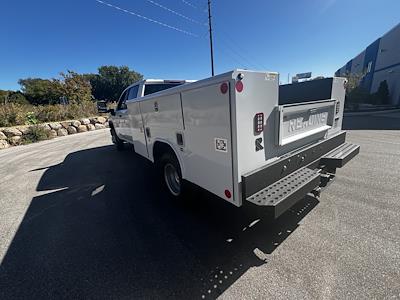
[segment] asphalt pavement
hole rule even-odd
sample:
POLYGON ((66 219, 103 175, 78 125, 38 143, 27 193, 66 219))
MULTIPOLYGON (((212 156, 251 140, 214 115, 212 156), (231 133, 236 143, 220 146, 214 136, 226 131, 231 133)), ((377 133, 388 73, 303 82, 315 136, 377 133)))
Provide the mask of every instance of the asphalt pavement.
MULTIPOLYGON (((302 200, 275 222, 271 222, 260 208, 249 205, 237 208, 203 191, 195 189, 184 202, 176 202, 160 190, 156 174, 151 164, 133 153, 130 148, 119 153, 111 143, 108 130, 100 130, 0 151, 0 299, 209 299, 213 298, 230 299, 381 299, 400 298, 400 130, 352 130, 348 132, 348 140, 361 145, 361 153, 337 173, 335 181, 325 189, 319 199, 308 197, 302 200)), ((362 129, 373 122, 365 116, 358 122, 346 120, 345 126, 362 129)), ((382 128, 396 127, 393 122, 400 119, 381 117, 382 128)))

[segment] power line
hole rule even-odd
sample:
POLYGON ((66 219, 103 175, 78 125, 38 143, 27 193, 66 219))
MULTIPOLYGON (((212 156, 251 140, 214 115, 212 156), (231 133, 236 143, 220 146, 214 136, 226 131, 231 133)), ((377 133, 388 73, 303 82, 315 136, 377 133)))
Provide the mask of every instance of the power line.
POLYGON ((240 53, 240 51, 235 48, 235 44, 233 47, 226 42, 228 41, 223 35, 217 34, 217 38, 218 36, 219 38, 220 45, 224 45, 225 47, 225 48, 229 49, 231 53, 235 55, 243 61, 247 66, 251 68, 258 69, 259 67, 248 59, 247 57, 240 53))
MULTIPOLYGON (((198 10, 202 13, 207 15, 208 12, 208 8, 207 1, 204 2, 207 2, 203 5, 199 5, 201 4, 197 5, 196 3, 196 5, 190 2, 185 0, 181 0, 185 5, 190 6, 190 7, 198 10)), ((203 1, 205 0, 201 0, 199 1, 203 1)))
POLYGON ((197 37, 198 37, 198 35, 193 33, 167 24, 150 18, 131 11, 124 9, 106 2, 101 0, 94 0, 99 3, 116 9, 121 11, 135 16, 145 20, 162 26, 168 28, 185 34, 190 36, 197 37))
POLYGON ((159 3, 152 0, 145 0, 148 2, 152 3, 152 4, 161 8, 176 15, 185 19, 191 22, 204 26, 206 26, 206 24, 200 22, 184 15, 163 5, 159 3))
POLYGON ((215 49, 218 54, 223 57, 229 57, 231 61, 233 61, 236 66, 237 67, 245 69, 248 69, 248 65, 243 64, 243 61, 239 60, 238 59, 238 58, 232 55, 233 53, 234 52, 229 52, 227 48, 220 47, 216 47, 215 49))
POLYGON ((252 65, 256 67, 256 69, 260 68, 261 66, 264 70, 268 70, 268 68, 267 68, 252 56, 250 52, 244 46, 237 43, 230 35, 230 34, 225 31, 221 28, 219 30, 221 31, 221 35, 217 34, 220 38, 222 38, 228 43, 232 45, 235 52, 237 51, 237 55, 240 56, 252 65), (240 53, 243 53, 247 56, 245 56, 240 53))
POLYGON ((183 3, 193 8, 198 9, 198 7, 189 2, 185 0, 181 0, 183 3))

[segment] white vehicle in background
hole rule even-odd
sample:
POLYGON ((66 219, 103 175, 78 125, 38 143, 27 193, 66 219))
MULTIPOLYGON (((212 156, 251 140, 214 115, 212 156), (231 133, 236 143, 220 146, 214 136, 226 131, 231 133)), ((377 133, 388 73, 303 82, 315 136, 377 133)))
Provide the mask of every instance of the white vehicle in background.
POLYGON ((345 142, 346 133, 341 130, 343 115, 346 82, 344 78, 329 78, 279 86, 278 73, 243 70, 234 70, 226 73, 199 81, 144 80, 133 84, 123 92, 114 111, 99 107, 100 112, 111 112, 110 124, 113 141, 120 150, 125 142, 132 144, 136 153, 157 164, 162 172, 163 181, 169 192, 176 197, 181 196, 186 182, 190 182, 205 189, 236 206, 240 206, 246 201, 270 208, 275 218, 279 216, 309 192, 318 194, 321 187, 334 177, 335 171, 359 153, 359 147, 345 142))

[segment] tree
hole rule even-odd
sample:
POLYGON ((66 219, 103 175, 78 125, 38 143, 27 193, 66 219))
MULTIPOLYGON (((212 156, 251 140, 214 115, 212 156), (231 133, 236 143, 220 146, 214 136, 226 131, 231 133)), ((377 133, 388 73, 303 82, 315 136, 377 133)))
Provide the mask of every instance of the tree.
POLYGON ((111 101, 117 101, 122 91, 127 87, 133 83, 142 79, 144 77, 141 74, 129 69, 129 67, 125 66, 118 67, 116 66, 102 66, 98 68, 98 74, 88 74, 84 75, 90 82, 92 89, 93 96, 97 99, 103 99, 111 101))
POLYGON ((381 81, 378 89, 374 96, 376 97, 377 101, 377 103, 382 104, 390 104, 389 89, 388 84, 386 80, 382 80, 384 81, 381 81))
POLYGON ((8 96, 8 100, 10 103, 23 104, 29 104, 29 102, 26 98, 22 92, 18 91, 10 91, 8 96))
POLYGON ((21 79, 17 82, 21 85, 21 89, 26 98, 30 103, 35 105, 42 104, 47 104, 56 103, 61 96, 60 91, 60 82, 56 80, 52 80, 37 78, 28 78, 26 79, 21 79))
POLYGON ((31 104, 38 105, 59 103, 61 97, 66 97, 67 100, 72 103, 80 103, 84 101, 89 101, 92 99, 91 92, 91 86, 88 79, 83 76, 69 70, 65 73, 60 73, 61 78, 57 79, 52 79, 28 78, 19 80, 19 83, 25 96, 31 104))
POLYGON ((356 104, 367 103, 371 102, 371 97, 368 90, 363 87, 361 83, 365 75, 365 73, 348 73, 343 76, 347 78, 346 89, 346 105, 352 104, 356 104))
POLYGON ((66 97, 69 103, 73 103, 80 104, 83 102, 92 100, 92 89, 89 81, 84 75, 80 75, 72 71, 68 70, 67 73, 60 73, 62 79, 58 81, 59 92, 62 96, 66 97))
POLYGON ((4 104, 8 103, 8 99, 9 93, 11 91, 4 90, 0 90, 0 104, 4 104))
POLYGON ((19 91, 5 90, 0 90, 0 104, 14 103, 19 104, 29 104, 29 103, 25 97, 24 94, 19 91))

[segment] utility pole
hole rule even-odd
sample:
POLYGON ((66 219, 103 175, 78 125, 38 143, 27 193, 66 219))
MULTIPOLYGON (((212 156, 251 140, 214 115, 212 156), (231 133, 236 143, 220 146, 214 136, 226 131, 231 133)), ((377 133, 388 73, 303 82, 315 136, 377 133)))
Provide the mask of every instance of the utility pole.
POLYGON ((213 77, 214 75, 214 65, 213 48, 212 30, 211 15, 211 0, 208 0, 208 14, 209 32, 210 45, 211 61, 211 71, 213 77))

